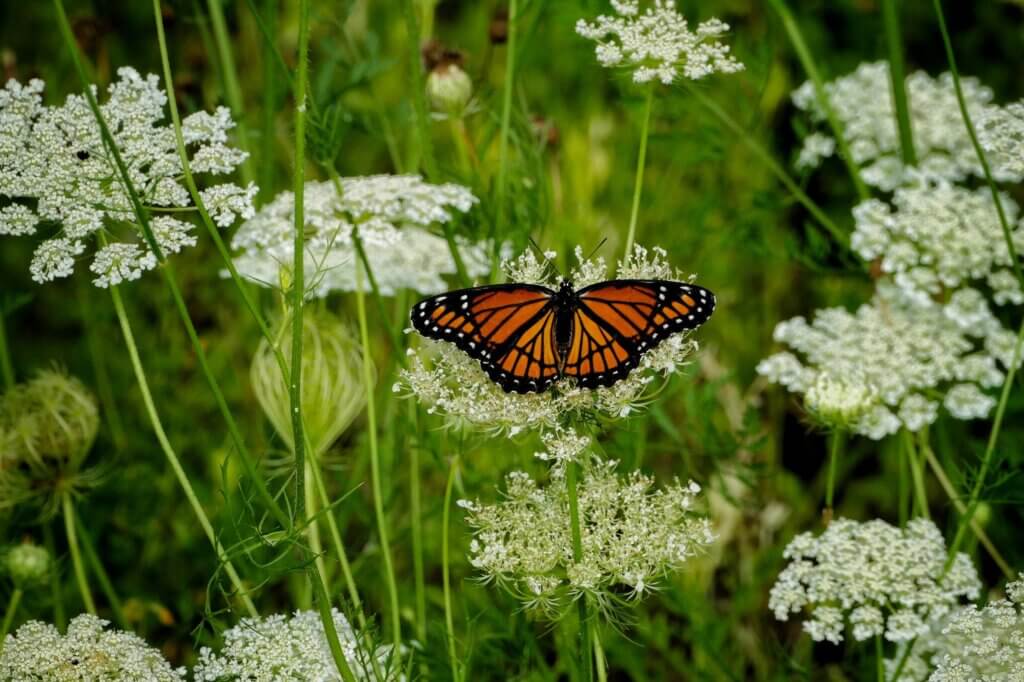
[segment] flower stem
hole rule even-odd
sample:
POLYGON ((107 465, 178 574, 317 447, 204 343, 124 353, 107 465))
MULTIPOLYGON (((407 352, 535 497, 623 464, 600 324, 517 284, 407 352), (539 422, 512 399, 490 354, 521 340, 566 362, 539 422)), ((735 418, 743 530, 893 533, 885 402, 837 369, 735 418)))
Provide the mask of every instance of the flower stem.
POLYGON ((885 678, 884 663, 884 650, 881 634, 876 634, 874 638, 875 642, 876 682, 886 682, 885 678))
POLYGON ((507 20, 506 65, 503 87, 502 106, 499 136, 499 164, 495 190, 496 204, 496 214, 490 237, 492 253, 492 277, 497 269, 498 243, 502 235, 506 218, 506 201, 508 178, 508 153, 515 72, 516 43, 517 37, 516 24, 518 19, 517 12, 517 0, 509 0, 507 20))
POLYGON ((75 518, 75 512, 70 493, 64 492, 61 502, 65 531, 77 584, 86 611, 93 615, 97 614, 95 603, 91 592, 82 558, 77 536, 75 518))
POLYGON ((833 508, 834 488, 837 465, 837 463, 844 439, 844 435, 841 429, 835 428, 830 435, 829 458, 826 487, 825 504, 825 513, 826 523, 830 521, 833 508))
POLYGON ((176 454, 167 437, 152 397, 134 338, 118 287, 114 286, 109 289, 128 352, 131 365, 143 400, 143 404, 157 440, 175 475, 204 533, 214 549, 238 595, 250 616, 258 617, 258 613, 236 570, 214 532, 212 525, 195 492, 176 454))
MULTIPOLYGON (((49 570, 50 589, 53 602, 53 618, 54 624, 62 633, 66 628, 67 620, 65 611, 59 572, 55 570, 49 570)), ((51 558, 56 556, 56 547, 52 522, 48 521, 42 524, 44 541, 44 545, 51 558)), ((4 641, 0 637, 0 644, 4 641)))
POLYGON ((304 487, 305 493, 305 505, 308 523, 305 529, 310 552, 313 556, 317 570, 325 581, 329 580, 324 561, 318 516, 318 497, 315 485, 313 481, 313 470, 317 465, 313 465, 314 457, 310 454, 306 458, 304 475, 306 479, 304 487))
MULTIPOLYGON (((583 556, 581 525, 577 486, 579 463, 574 461, 567 464, 566 469, 566 480, 570 519, 573 557, 574 563, 581 563, 583 556)), ((580 654, 579 659, 583 680, 590 682, 593 678, 591 647, 591 639, 589 633, 590 621, 587 604, 586 595, 582 593, 577 600, 579 621, 578 636, 580 647, 580 654)))
POLYGON ((448 654, 454 682, 460 682, 459 665, 456 653, 456 643, 453 616, 450 573, 450 562, 449 535, 450 517, 454 484, 459 465, 459 457, 457 453, 452 459, 446 484, 443 507, 442 532, 442 561, 444 605, 448 654))
MULTIPOLYGON (((242 91, 238 81, 238 73, 235 64, 222 7, 222 0, 208 0, 207 4, 220 64, 225 96, 237 123, 239 145, 245 152, 249 150, 247 129, 244 119, 244 111, 242 91)), ((246 184, 255 181, 255 175, 251 163, 251 155, 241 163, 241 175, 246 184)))
POLYGON ((594 660, 597 673, 598 682, 607 682, 607 664, 601 643, 596 621, 592 619, 589 627, 594 651, 594 660))
POLYGON ((375 513, 382 553, 389 598, 392 640, 397 648, 401 642, 401 620, 398 594, 383 503, 383 494, 381 482, 380 459, 373 388, 373 367, 370 349, 363 280, 365 276, 364 268, 360 262, 357 266, 357 284, 356 289, 357 313, 360 330, 363 358, 364 381, 367 393, 367 424, 370 452, 371 473, 375 513))
POLYGON ((124 614, 122 603, 115 590, 108 574, 97 553, 92 539, 80 516, 76 515, 76 528, 85 559, 100 585, 115 619, 120 627, 125 630, 130 630, 131 628, 124 614))
POLYGON ((0 653, 2 653, 5 639, 9 631, 14 619, 23 594, 21 588, 15 587, 8 602, 2 624, 0 624, 0 653))
POLYGON ((910 470, 913 483, 916 512, 917 516, 930 519, 930 515, 921 463, 918 457, 912 434, 904 429, 900 434, 903 442, 903 448, 910 470))
POLYGON ((640 142, 635 174, 634 187, 629 224, 627 234, 624 256, 628 257, 632 252, 634 243, 641 199, 651 116, 654 92, 654 86, 648 86, 644 102, 644 108, 642 116, 640 142))
POLYGON ((718 104, 699 89, 683 81, 682 84, 696 101, 718 118, 725 126, 733 132, 776 177, 819 224, 827 230, 840 245, 848 245, 849 241, 848 235, 825 214, 824 210, 811 199, 762 145, 718 104))
POLYGON ((403 8, 408 36, 407 40, 409 52, 410 83, 416 124, 416 146, 413 157, 408 164, 409 169, 423 168, 428 180, 434 180, 438 174, 437 164, 434 157, 430 129, 430 120, 427 106, 421 54, 422 40, 419 21, 416 10, 416 0, 403 0, 403 8))
MULTIPOLYGON (((5 313, 0 307, 0 370, 5 388, 9 389, 14 386, 14 374, 10 357, 5 328, 5 313)), ((0 639, 0 644, 2 644, 2 639, 0 639)))
POLYGON ((870 194, 860 175, 859 170, 852 156, 841 125, 832 107, 821 76, 797 23, 784 0, 768 0, 780 17, 800 62, 813 84, 816 98, 826 116, 837 144, 839 154, 846 165, 858 196, 862 200, 869 198, 870 194))
POLYGON ((882 0, 882 8, 884 28, 889 55, 890 78, 896 119, 899 132, 902 158, 906 166, 917 166, 917 159, 913 139, 910 115, 905 85, 905 71, 899 17, 898 0, 882 0))
MULTIPOLYGON (((419 641, 426 641, 427 632, 425 575, 423 545, 423 525, 422 527, 420 444, 418 439, 411 444, 408 451, 409 463, 409 493, 411 528, 411 538, 415 584, 416 635, 419 641)), ((412 424, 412 432, 418 436, 418 423, 415 405, 409 401, 410 420, 412 424)), ((447 523, 443 531, 447 534, 447 523)), ((447 572, 447 561, 443 567, 447 572)), ((447 553, 447 543, 443 552, 447 553)))

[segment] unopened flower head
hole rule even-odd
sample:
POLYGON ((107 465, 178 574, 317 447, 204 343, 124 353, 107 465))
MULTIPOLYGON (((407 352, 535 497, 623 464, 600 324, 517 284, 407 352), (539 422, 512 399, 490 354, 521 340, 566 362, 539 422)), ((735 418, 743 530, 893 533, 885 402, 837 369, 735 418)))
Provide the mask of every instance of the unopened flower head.
MULTIPOLYGON (((908 75, 905 83, 915 147, 919 163, 916 168, 906 168, 903 163, 890 83, 889 68, 886 62, 863 63, 852 73, 825 84, 825 91, 849 145, 852 157, 861 168, 861 176, 867 184, 889 191, 913 181, 957 181, 969 176, 983 177, 983 172, 963 121, 950 74, 945 73, 936 79, 921 71, 908 75)), ((962 78, 961 83, 969 112, 974 121, 985 119, 993 98, 992 91, 973 78, 962 78)), ((1024 177, 1024 167, 1020 167, 1020 154, 1016 149, 1010 154, 996 154, 997 143, 993 142, 990 161, 997 180, 1018 181, 1024 177)), ((806 82, 793 93, 793 102, 823 126, 826 121, 825 109, 818 100, 812 82, 806 82)), ((835 148, 822 141, 828 135, 818 132, 807 138, 800 159, 804 167, 812 167, 835 148)), ((1007 129, 1008 124, 992 122, 993 138, 1004 140, 1009 137, 997 131, 1007 129)))
MULTIPOLYGON (((428 230, 431 226, 451 222, 457 213, 467 213, 478 201, 467 188, 452 183, 433 185, 414 175, 377 175, 307 183, 304 190, 305 240, 305 273, 308 296, 322 297, 333 291, 356 291, 361 268, 355 236, 362 245, 375 281, 382 295, 393 295, 402 288, 424 293, 439 293, 448 287, 441 276, 456 273, 456 265, 446 239, 428 230)), ((265 286, 274 286, 281 281, 281 270, 291 272, 294 254, 294 193, 283 192, 240 227, 233 240, 236 267, 245 276, 265 286)), ((468 275, 477 278, 489 272, 489 251, 485 246, 455 239, 468 275)), ((369 284, 364 281, 363 289, 369 291, 369 284)))
POLYGON ((578 487, 582 558, 575 563, 566 480, 556 472, 547 485, 541 485, 524 472, 514 472, 507 477, 504 499, 492 505, 460 500, 473 531, 470 560, 486 580, 493 580, 523 601, 524 605, 554 616, 569 602, 585 594, 596 598, 599 604, 608 604, 615 588, 625 588, 638 598, 656 587, 659 581, 715 540, 709 522, 697 513, 694 505, 701 487, 694 482, 674 484, 657 489, 652 478, 636 470, 625 478, 614 473, 615 462, 592 462, 586 467, 578 487))
POLYGON ((472 97, 472 81, 468 74, 456 63, 442 63, 433 69, 428 76, 426 83, 427 95, 432 106, 438 113, 457 117, 464 112, 472 97))
POLYGON ((52 561, 49 553, 46 549, 31 542, 23 542, 8 549, 1 555, 3 572, 7 574, 16 587, 23 589, 43 583, 49 574, 52 566, 52 561))
POLYGON ((744 68, 730 53, 729 47, 718 41, 729 31, 729 26, 718 19, 711 19, 701 23, 692 31, 687 21, 676 9, 674 0, 654 0, 652 7, 641 10, 640 0, 612 0, 615 16, 600 15, 592 22, 581 19, 576 23, 576 32, 583 37, 596 42, 595 54, 600 64, 606 67, 622 67, 632 69, 634 82, 645 83, 656 79, 669 85, 680 76, 692 80, 698 80, 714 73, 736 73, 744 68))
MULTIPOLYGON (((35 79, 24 85, 11 79, 0 92, 0 197, 13 202, 0 209, 0 235, 33 235, 45 232, 46 239, 39 244, 29 268, 34 280, 41 283, 72 275, 77 260, 95 239, 97 247, 90 267, 96 286, 105 287, 140 278, 142 273, 155 267, 157 259, 144 240, 126 188, 101 137, 100 129, 84 96, 71 94, 60 107, 42 104, 43 82, 35 79)), ((118 80, 109 86, 107 99, 99 107, 128 169, 130 179, 151 219, 155 241, 166 256, 197 243, 192 224, 160 212, 187 209, 193 204, 182 179, 182 168, 173 128, 163 120, 167 98, 154 74, 144 78, 130 67, 118 69, 118 80)), ((213 113, 199 112, 182 120, 184 138, 191 155, 190 168, 199 175, 230 174, 247 156, 227 144, 227 131, 234 125, 226 107, 213 113)), ((218 225, 228 227, 239 217, 251 217, 255 186, 242 188, 230 183, 211 186, 199 192, 218 225)))
MULTIPOLYGON (((936 186, 922 185, 897 189, 890 203, 875 199, 864 201, 853 209, 856 227, 851 237, 851 247, 867 261, 877 260, 883 273, 890 275, 894 282, 909 295, 925 304, 944 290, 956 289, 968 283, 984 281, 992 290, 997 303, 1024 303, 1024 294, 1011 269, 1011 261, 998 214, 988 188, 971 190, 943 183, 936 186)), ((1018 250, 1024 247, 1024 231, 1017 227, 1018 206, 1004 194, 1001 203, 1012 228, 1012 239, 1018 250)))
POLYGON ((6 637, 0 658, 0 680, 46 680, 50 682, 79 682, 83 680, 145 680, 155 682, 169 682, 186 679, 184 669, 174 669, 158 650, 133 633, 106 629, 108 622, 92 615, 84 614, 74 617, 68 626, 66 635, 62 635, 53 625, 32 620, 19 628, 15 634, 6 637))
MULTIPOLYGON (((462 423, 511 435, 524 430, 552 430, 568 417, 627 417, 648 403, 656 387, 656 379, 681 371, 698 345, 685 333, 676 333, 644 355, 638 367, 624 379, 609 387, 588 389, 577 386, 574 379, 565 377, 543 393, 507 393, 487 375, 478 362, 452 344, 426 340, 415 350, 410 350, 410 364, 394 387, 396 392, 409 391, 433 413, 442 414, 455 424, 462 423)), ((688 280, 682 273, 671 266, 663 249, 636 247, 630 256, 619 262, 616 275, 620 278, 688 280)), ((528 252, 503 264, 512 281, 541 284, 557 290, 558 278, 549 266, 528 252)), ((604 259, 585 260, 581 248, 576 248, 577 266, 568 277, 577 288, 607 279, 608 272, 604 259)))
MULTIPOLYGON (((199 660, 192 672, 196 682, 218 682, 222 680, 311 680, 331 682, 341 679, 334 662, 319 614, 313 611, 297 611, 290 617, 279 613, 263 618, 243 618, 239 624, 223 633, 224 644, 218 653, 206 647, 200 649, 199 660)), ((357 679, 385 682, 401 680, 401 662, 390 645, 377 647, 368 641, 368 635, 355 633, 345 616, 336 609, 332 609, 333 620, 345 658, 357 679), (377 676, 377 672, 383 673, 383 680, 377 676)))
POLYGON ((862 523, 838 518, 819 537, 809 532, 799 535, 785 548, 784 555, 790 562, 779 576, 770 593, 769 607, 777 619, 785 621, 793 614, 805 613, 803 628, 816 641, 842 642, 847 626, 855 640, 860 641, 880 635, 893 642, 907 642, 929 632, 929 619, 940 618, 960 605, 961 599, 976 599, 981 586, 976 571, 968 556, 962 553, 957 555, 947 573, 944 569, 947 553, 941 531, 928 519, 912 519, 903 530, 878 519, 862 523))
POLYGON ((849 418, 850 431, 878 440, 903 428, 915 431, 935 421, 938 415, 938 398, 951 415, 960 419, 986 418, 996 401, 983 390, 999 386, 1012 359, 1015 336, 1001 325, 978 292, 963 288, 947 304, 911 302, 901 290, 881 282, 873 300, 852 313, 840 307, 818 310, 810 323, 801 316, 778 324, 773 337, 793 349, 774 354, 758 363, 758 373, 794 392, 804 394, 809 412, 822 411, 820 402, 827 398, 830 410, 841 409, 849 418))

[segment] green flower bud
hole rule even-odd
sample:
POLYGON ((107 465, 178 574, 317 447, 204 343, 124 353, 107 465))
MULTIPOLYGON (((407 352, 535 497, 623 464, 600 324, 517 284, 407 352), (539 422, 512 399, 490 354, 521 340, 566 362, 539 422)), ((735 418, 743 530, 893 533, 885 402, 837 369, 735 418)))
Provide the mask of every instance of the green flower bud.
POLYGON ((442 63, 429 74, 426 85, 427 94, 433 108, 438 111, 453 115, 458 115, 465 109, 472 96, 472 82, 470 78, 457 64, 449 63, 442 63))
POLYGON ((8 550, 4 559, 4 568, 14 583, 19 589, 42 583, 48 575, 51 564, 50 556, 46 549, 29 542, 25 542, 8 550))

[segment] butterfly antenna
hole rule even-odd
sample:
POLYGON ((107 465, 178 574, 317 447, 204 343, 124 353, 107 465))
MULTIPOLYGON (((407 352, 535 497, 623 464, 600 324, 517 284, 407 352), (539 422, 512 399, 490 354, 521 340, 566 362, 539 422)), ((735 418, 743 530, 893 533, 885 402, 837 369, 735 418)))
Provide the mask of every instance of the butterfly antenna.
POLYGON ((588 255, 585 260, 590 260, 604 245, 607 241, 607 237, 601 240, 592 251, 588 255))
POLYGON ((550 268, 556 273, 558 274, 561 279, 564 279, 558 267, 552 260, 548 258, 546 254, 532 237, 528 237, 530 243, 536 252, 545 263, 550 268))

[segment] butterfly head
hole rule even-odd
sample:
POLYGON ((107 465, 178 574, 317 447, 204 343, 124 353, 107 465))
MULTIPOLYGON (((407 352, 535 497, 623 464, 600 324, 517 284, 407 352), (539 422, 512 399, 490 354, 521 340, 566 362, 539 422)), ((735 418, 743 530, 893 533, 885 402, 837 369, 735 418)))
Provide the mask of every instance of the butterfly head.
POLYGON ((574 287, 571 281, 567 279, 563 279, 559 287, 558 293, 560 297, 565 297, 573 295, 574 291, 574 287))

